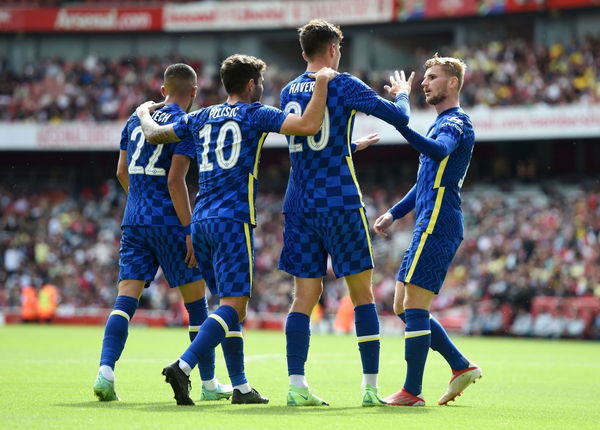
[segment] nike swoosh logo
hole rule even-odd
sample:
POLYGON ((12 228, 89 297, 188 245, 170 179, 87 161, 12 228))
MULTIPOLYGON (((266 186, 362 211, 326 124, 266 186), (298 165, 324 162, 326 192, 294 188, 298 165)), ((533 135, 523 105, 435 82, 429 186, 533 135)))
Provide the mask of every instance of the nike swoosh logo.
POLYGON ((299 393, 295 393, 297 394, 302 398, 305 400, 308 400, 308 396, 305 396, 299 393))

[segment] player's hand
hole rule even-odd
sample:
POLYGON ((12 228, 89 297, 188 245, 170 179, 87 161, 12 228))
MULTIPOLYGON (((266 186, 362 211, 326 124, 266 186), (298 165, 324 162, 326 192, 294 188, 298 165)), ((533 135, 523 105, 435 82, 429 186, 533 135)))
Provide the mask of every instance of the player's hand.
POLYGON ((194 268, 197 264, 193 248, 191 237, 191 235, 186 235, 186 246, 187 250, 185 258, 185 262, 189 268, 194 268))
POLYGON ((362 137, 358 139, 354 142, 356 145, 356 151, 360 151, 367 148, 368 147, 373 144, 377 143, 380 139, 379 134, 377 133, 372 133, 370 134, 362 137))
POLYGON ((405 93, 408 95, 410 95, 412 84, 415 74, 416 73, 412 72, 407 81, 403 69, 400 73, 396 70, 393 75, 390 76, 390 85, 385 85, 384 88, 388 93, 394 97, 401 93, 405 93))
POLYGON ((376 234, 383 237, 387 237, 386 229, 394 222, 392 215, 388 211, 386 213, 382 215, 376 220, 373 228, 376 234))
POLYGON ((335 78, 335 77, 339 75, 339 73, 333 69, 328 67, 322 67, 318 72, 314 73, 311 73, 307 76, 315 80, 320 79, 326 79, 327 81, 328 82, 335 78))
POLYGON ((138 117, 142 115, 143 113, 147 112, 151 114, 152 113, 157 109, 162 107, 165 105, 165 101, 158 103, 156 103, 152 101, 147 101, 141 105, 136 109, 136 113, 138 117))

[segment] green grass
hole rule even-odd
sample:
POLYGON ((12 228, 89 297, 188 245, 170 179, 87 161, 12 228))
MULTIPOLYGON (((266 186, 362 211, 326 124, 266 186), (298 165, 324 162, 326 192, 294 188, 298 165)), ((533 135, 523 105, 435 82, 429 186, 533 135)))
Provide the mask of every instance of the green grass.
MULTIPOLYGON (((598 428, 600 420, 600 343, 586 342, 468 338, 458 338, 457 343, 464 353, 482 367, 485 376, 449 407, 436 406, 437 400, 444 391, 450 375, 447 365, 436 352, 430 351, 424 382, 424 394, 429 406, 422 408, 391 407, 370 409, 360 407, 360 362, 355 341, 351 336, 313 335, 307 373, 312 388, 330 403, 331 407, 311 408, 289 408, 285 406, 287 381, 284 333, 251 331, 246 334, 247 373, 251 383, 272 401, 267 405, 243 406, 220 402, 197 403, 196 407, 176 407, 170 390, 160 374, 162 367, 175 359, 185 348, 187 333, 184 329, 131 328, 127 346, 117 367, 117 391, 123 402, 100 403, 94 399, 91 388, 96 375, 102 336, 102 327, 7 326, 0 329, 0 427, 7 429, 39 428, 50 429, 84 428, 89 429, 249 429, 364 430, 393 428, 438 429, 490 429, 494 428, 573 429, 598 428)), ((404 378, 403 342, 400 337, 383 338, 380 377, 381 393, 388 394, 400 389, 404 378)), ((222 358, 217 359, 217 376, 228 382, 222 358)), ((199 398, 199 379, 195 371, 193 399, 199 398)))

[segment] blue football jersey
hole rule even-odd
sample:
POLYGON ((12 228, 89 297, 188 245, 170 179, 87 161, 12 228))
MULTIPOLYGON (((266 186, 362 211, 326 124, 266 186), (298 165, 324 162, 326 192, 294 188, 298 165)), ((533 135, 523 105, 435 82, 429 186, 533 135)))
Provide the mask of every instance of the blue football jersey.
MULTIPOLYGON (((128 120, 121 134, 120 150, 127 150, 127 159, 129 178, 129 187, 126 206, 122 222, 122 226, 150 226, 181 225, 174 208, 168 189, 167 180, 173 154, 182 154, 192 158, 196 155, 190 142, 181 141, 175 144, 152 145, 146 141, 137 115, 134 113, 128 120)), ((152 116, 157 123, 163 125, 172 123, 186 114, 177 104, 169 104, 155 111, 152 116)))
POLYGON ((472 123, 468 115, 461 108, 457 107, 446 110, 439 115, 427 133, 427 138, 436 139, 443 134, 450 136, 457 144, 455 148, 450 154, 440 161, 436 161, 426 155, 420 154, 416 186, 416 200, 415 209, 416 223, 415 230, 444 235, 450 237, 464 237, 463 217, 461 207, 460 189, 468 168, 471 159, 475 137, 472 123))
MULTIPOLYGON (((356 209, 363 206, 361 193, 356 177, 352 158, 351 139, 355 113, 359 111, 369 114, 374 110, 378 102, 378 95, 363 82, 344 72, 328 83, 327 106, 322 127, 318 135, 306 137, 287 136, 291 162, 291 169, 283 207, 283 213, 356 209)), ((301 115, 306 108, 312 96, 315 81, 308 77, 308 73, 304 73, 286 85, 281 92, 281 107, 287 112, 301 115)))
POLYGON ((193 221, 212 218, 226 218, 256 225, 255 212, 256 189, 258 182, 258 167, 260 154, 265 138, 269 132, 279 132, 287 114, 281 110, 258 103, 248 104, 240 102, 233 105, 225 104, 211 106, 184 116, 174 125, 175 132, 182 139, 193 138, 199 169, 199 190, 196 200, 193 216, 193 221))

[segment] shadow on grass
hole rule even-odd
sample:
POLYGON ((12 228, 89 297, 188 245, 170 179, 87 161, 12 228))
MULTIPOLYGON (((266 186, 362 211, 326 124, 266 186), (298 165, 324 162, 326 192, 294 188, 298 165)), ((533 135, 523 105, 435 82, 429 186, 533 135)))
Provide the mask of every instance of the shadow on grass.
MULTIPOLYGON (((194 406, 179 406, 171 402, 159 402, 145 403, 121 401, 115 402, 86 401, 75 403, 59 403, 52 406, 85 409, 129 409, 144 412, 176 412, 187 413, 215 411, 224 412, 231 414, 262 416, 267 415, 295 415, 304 414, 310 416, 343 416, 347 414, 352 415, 359 411, 363 413, 370 413, 374 415, 415 415, 434 412, 434 407, 388 407, 366 408, 358 406, 354 407, 291 407, 284 405, 233 405, 228 402, 210 403, 198 403, 194 406)), ((470 406, 454 405, 450 408, 468 408, 470 406)))
POLYGON ((313 416, 345 416, 344 411, 349 415, 354 415, 359 411, 362 413, 383 414, 387 415, 392 414, 419 414, 431 412, 430 408, 416 408, 388 407, 366 408, 360 406, 352 407, 291 407, 283 405, 261 407, 257 405, 249 405, 238 407, 238 405, 232 405, 233 407, 227 410, 227 414, 259 415, 288 415, 293 414, 298 415, 303 414, 313 416))

